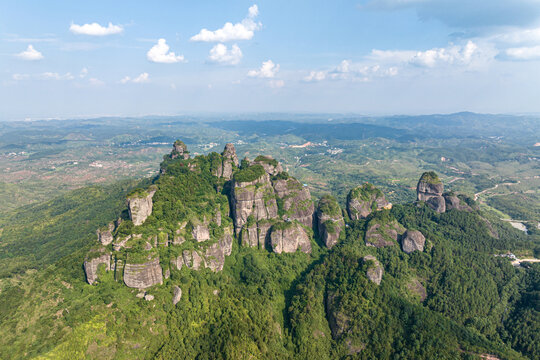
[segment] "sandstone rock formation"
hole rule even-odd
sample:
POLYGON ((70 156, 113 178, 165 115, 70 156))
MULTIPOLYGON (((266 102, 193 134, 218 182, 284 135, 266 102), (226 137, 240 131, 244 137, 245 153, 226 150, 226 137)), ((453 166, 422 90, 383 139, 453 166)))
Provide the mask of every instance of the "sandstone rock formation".
POLYGON ((185 143, 179 140, 176 140, 173 145, 173 149, 170 155, 172 159, 179 158, 186 159, 184 160, 189 159, 189 153, 187 149, 187 147, 185 143))
POLYGON ((350 191, 347 197, 347 211, 351 220, 358 220, 362 218, 365 218, 374 211, 378 210, 391 208, 391 204, 386 199, 382 192, 370 183, 366 183, 361 186, 355 188, 350 191))
POLYGON ((215 272, 223 270, 223 267, 225 263, 225 257, 230 255, 232 251, 232 246, 233 240, 232 233, 232 229, 226 229, 224 236, 217 242, 213 244, 207 248, 204 256, 205 260, 205 267, 209 268, 215 272))
POLYGON ((305 253, 311 253, 311 243, 308 235, 299 223, 295 222, 284 222, 272 226, 270 236, 272 251, 279 254, 283 252, 290 253, 294 252, 298 249, 305 253))
POLYGON ((320 199, 317 210, 317 222, 319 235, 327 248, 333 247, 338 241, 341 231, 344 229, 345 223, 343 218, 341 209, 335 198, 327 195, 320 199))
POLYGON ((206 241, 210 239, 210 234, 209 230, 208 225, 204 224, 198 224, 193 226, 192 235, 194 239, 198 242, 201 242, 206 241))
POLYGON ((147 217, 152 213, 152 209, 153 205, 152 199, 156 191, 156 188, 152 187, 147 191, 137 192, 131 195, 127 198, 128 204, 128 209, 130 218, 135 226, 143 224, 147 217))
POLYGON ((273 188, 277 196, 281 201, 283 216, 282 215, 283 220, 297 220, 305 226, 311 228, 313 225, 313 219, 314 207, 309 190, 308 188, 303 186, 296 178, 288 177, 285 179, 277 179, 272 181, 273 188))
POLYGON ((325 298, 325 302, 326 314, 331 332, 334 339, 338 339, 349 328, 350 318, 339 309, 339 297, 337 293, 333 291, 328 291, 325 298))
POLYGON ((115 228, 114 223, 110 222, 106 229, 99 229, 96 231, 98 239, 98 240, 102 245, 106 246, 112 243, 113 239, 113 232, 115 228))
POLYGON ((270 156, 261 155, 257 157, 256 157, 252 164, 257 164, 261 165, 265 169, 266 173, 272 176, 276 175, 284 171, 281 165, 282 164, 279 164, 277 160, 274 159, 270 156))
POLYGON ((140 289, 145 289, 154 285, 163 283, 162 270, 158 257, 145 263, 139 264, 126 263, 124 269, 124 277, 123 275, 124 282, 128 287, 140 289))
POLYGON ((427 205, 437 212, 442 213, 446 211, 446 203, 444 197, 442 196, 444 187, 437 174, 431 171, 432 172, 424 172, 421 177, 417 185, 417 200, 426 202, 427 205))
POLYGON ((458 196, 451 192, 443 194, 443 196, 445 200, 446 210, 457 209, 455 210, 466 211, 472 211, 473 209, 467 204, 458 197, 458 196))
POLYGON ((180 287, 176 286, 174 286, 173 291, 173 301, 172 299, 173 305, 176 305, 181 299, 182 295, 182 291, 180 287))
POLYGON ((387 246, 391 246, 395 245, 399 236, 404 233, 405 229, 402 225, 399 224, 396 220, 392 220, 387 222, 383 222, 373 219, 368 223, 367 230, 365 234, 365 240, 367 246, 373 246, 379 248, 387 246))
POLYGON ((222 161, 221 165, 217 169, 215 175, 219 177, 222 177, 227 180, 230 180, 232 177, 234 167, 239 167, 239 162, 234 145, 231 143, 227 143, 222 154, 222 161))
POLYGON ((407 230, 403 235, 401 240, 402 244, 402 250, 406 253, 410 254, 414 251, 418 251, 423 252, 425 243, 425 238, 423 234, 419 231, 415 230, 407 230))
POLYGON ((369 266, 366 275, 370 281, 374 282, 378 285, 380 285, 384 271, 383 267, 380 263, 374 256, 370 255, 367 255, 363 257, 364 262, 372 262, 369 266))
MULTIPOLYGON (((84 268, 86 276, 87 282, 92 285, 96 281, 98 277, 98 271, 100 264, 104 264, 106 272, 111 270, 111 254, 107 252, 99 256, 88 259, 84 261, 84 268)), ((94 252, 89 255, 96 255, 94 252)), ((100 252, 104 251, 102 248, 100 252)))
POLYGON ((232 188, 231 202, 232 202, 233 217, 235 229, 235 233, 238 235, 250 216, 257 222, 261 220, 275 219, 278 214, 277 204, 274 195, 274 190, 271 184, 270 179, 268 174, 264 173, 258 178, 252 181, 246 182, 242 182, 234 180, 232 188))

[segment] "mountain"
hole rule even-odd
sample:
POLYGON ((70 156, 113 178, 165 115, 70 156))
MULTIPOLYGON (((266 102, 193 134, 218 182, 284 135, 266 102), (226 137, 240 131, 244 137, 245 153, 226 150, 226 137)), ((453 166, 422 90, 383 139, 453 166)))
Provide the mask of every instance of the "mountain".
POLYGON ((0 300, 0 358, 83 359, 143 358, 224 359, 282 358, 289 359, 383 358, 448 359, 486 358, 513 359, 535 358, 539 356, 538 265, 515 267, 501 253, 530 250, 533 245, 525 234, 484 213, 468 195, 445 192, 443 183, 433 171, 422 174, 417 186, 417 202, 390 205, 381 191, 370 184, 360 184, 349 193, 346 210, 330 194, 321 198, 316 207, 308 188, 285 172, 277 160, 263 155, 239 161, 233 145, 228 143, 223 152, 192 157, 185 143, 176 140, 171 153, 164 156, 159 175, 151 179, 107 187, 83 189, 39 206, 33 205, 2 219, 0 260, 7 265, 12 258, 23 265, 10 267, 2 273, 0 300), (25 244, 17 253, 17 241, 25 244))

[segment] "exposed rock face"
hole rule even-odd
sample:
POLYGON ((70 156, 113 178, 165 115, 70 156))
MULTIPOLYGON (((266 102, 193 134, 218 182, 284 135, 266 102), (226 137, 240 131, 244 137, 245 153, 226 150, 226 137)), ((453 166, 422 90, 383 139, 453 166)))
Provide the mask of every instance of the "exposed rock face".
POLYGON ((255 221, 273 219, 277 217, 278 211, 273 189, 268 174, 263 174, 260 178, 249 182, 242 182, 234 181, 232 194, 231 198, 235 231, 238 236, 242 228, 247 221, 249 216, 252 216, 255 221))
POLYGON ((172 299, 173 305, 176 305, 181 299, 182 295, 182 291, 180 287, 176 286, 174 286, 173 291, 173 301, 172 299))
POLYGON ((128 207, 130 218, 135 226, 143 224, 146 219, 152 212, 152 205, 153 207, 152 199, 157 189, 152 188, 146 193, 133 195, 127 199, 128 203, 128 207))
POLYGON ((96 233, 97 233, 98 240, 102 245, 106 246, 112 243, 113 239, 113 235, 112 234, 115 228, 113 223, 111 222, 106 229, 98 229, 96 233))
POLYGON ((383 267, 380 263, 374 256, 370 255, 366 255, 363 259, 365 263, 366 262, 371 261, 372 263, 369 267, 366 274, 369 280, 377 284, 378 285, 380 285, 384 271, 383 267))
POLYGON ((206 249, 205 256, 205 267, 209 268, 215 272, 223 270, 223 268, 225 261, 225 257, 230 255, 232 251, 232 242, 233 244, 232 229, 225 229, 227 230, 223 237, 217 242, 212 245, 206 249))
POLYGON ((259 155, 252 163, 253 164, 260 164, 270 176, 274 176, 284 171, 281 165, 274 159, 270 156, 259 155))
POLYGON ((190 269, 194 270, 198 270, 202 268, 205 264, 203 257, 195 250, 184 250, 182 254, 183 264, 186 266, 190 269))
POLYGON ((317 210, 317 221, 319 234, 326 247, 329 248, 333 247, 338 241, 341 232, 345 225, 341 210, 335 198, 328 196, 323 196, 319 202, 317 210))
POLYGON ((107 272, 111 270, 111 253, 104 253, 98 257, 88 260, 84 261, 84 268, 86 276, 87 282, 92 285, 96 281, 98 277, 98 271, 99 265, 104 264, 107 272))
POLYGON ((391 204, 386 199, 382 192, 371 184, 367 183, 355 188, 350 191, 347 198, 347 209, 349 216, 352 220, 358 220, 362 218, 366 218, 373 210, 380 210, 388 208, 391 208, 391 204))
POLYGON ((373 246, 379 248, 387 246, 392 246, 396 244, 399 235, 403 234, 406 229, 395 220, 385 223, 381 223, 377 221, 372 220, 368 223, 368 227, 365 236, 366 246, 373 246))
POLYGON ((338 339, 349 327, 350 319, 349 317, 339 310, 339 303, 338 305, 339 298, 335 292, 330 292, 326 293, 325 302, 326 313, 329 325, 334 339, 338 339))
POLYGON ((442 195, 444 187, 438 176, 435 172, 426 172, 422 174, 422 175, 417 185, 417 197, 418 201, 424 201, 430 207, 437 212, 442 213, 446 211, 446 203, 444 198, 442 195))
POLYGON ((159 258, 157 258, 142 264, 134 264, 126 263, 124 269, 124 282, 128 287, 141 289, 145 289, 154 285, 163 283, 162 273, 162 269, 159 262, 159 258))
POLYGON ((414 251, 418 251, 423 252, 425 243, 425 238, 421 232, 416 230, 408 230, 403 234, 402 241, 402 250, 406 253, 410 254, 414 251))
POLYGON ((186 144, 179 140, 176 140, 173 145, 173 149, 171 153, 171 158, 174 159, 176 158, 189 159, 189 152, 188 152, 186 144))
POLYGON ((281 253, 283 252, 290 253, 294 252, 298 249, 305 253, 311 253, 311 243, 309 237, 299 223, 290 222, 288 223, 280 223, 272 227, 270 237, 272 250, 276 253, 281 253))
POLYGON ((444 193, 443 196, 445 200, 446 210, 457 209, 455 210, 466 211, 472 211, 473 209, 468 205, 462 201, 461 200, 458 196, 452 193, 444 193))
POLYGON ((216 176, 226 178, 224 179, 229 180, 232 178, 233 170, 233 165, 238 168, 239 162, 235 149, 234 145, 231 143, 226 143, 224 150, 221 155, 222 155, 222 163, 220 167, 216 171, 216 176))
POLYGON ((313 219, 314 207, 309 190, 308 188, 303 186, 297 179, 291 177, 287 179, 278 179, 273 181, 273 185, 275 193, 282 201, 283 211, 285 212, 284 219, 292 220, 296 220, 303 224, 305 227, 313 227, 313 219))
POLYGON ((208 226, 203 224, 198 224, 193 227, 192 234, 193 238, 198 242, 201 242, 206 241, 210 239, 210 234, 208 226))

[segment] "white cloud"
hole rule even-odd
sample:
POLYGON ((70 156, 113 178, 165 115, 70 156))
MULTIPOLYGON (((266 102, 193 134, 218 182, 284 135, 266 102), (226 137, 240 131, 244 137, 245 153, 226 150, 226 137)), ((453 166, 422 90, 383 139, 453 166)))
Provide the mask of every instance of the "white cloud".
POLYGON ((127 76, 120 80, 120 83, 124 84, 129 83, 146 83, 150 81, 149 78, 149 74, 145 72, 146 73, 142 73, 136 77, 132 79, 131 77, 127 76))
POLYGON ((214 31, 204 28, 197 34, 191 37, 190 41, 215 42, 224 42, 242 40, 249 40, 253 38, 254 32, 258 30, 262 27, 261 23, 254 20, 258 15, 258 5, 252 5, 248 10, 248 16, 240 22, 234 24, 230 22, 225 23, 223 27, 214 31))
POLYGON ((102 26, 95 22, 94 23, 81 25, 71 24, 69 30, 73 33, 79 35, 102 36, 112 35, 115 34, 119 34, 123 32, 123 27, 119 25, 115 25, 110 22, 107 27, 102 26))
POLYGON ((90 85, 95 86, 101 86, 105 84, 104 82, 96 78, 91 78, 87 81, 89 81, 90 85))
POLYGON ((60 74, 56 72, 46 72, 42 73, 37 76, 38 79, 47 80, 73 80, 75 77, 69 72, 68 72, 63 75, 60 74))
POLYGON ((522 29, 511 29, 501 33, 488 37, 488 39, 496 41, 514 44, 535 43, 540 43, 540 27, 536 28, 522 29))
POLYGON ((30 75, 28 74, 19 74, 17 73, 12 75, 12 79, 16 81, 25 80, 30 78, 30 75))
POLYGON ((517 60, 540 60, 540 44, 539 46, 527 47, 522 47, 512 48, 506 49, 505 53, 509 58, 517 60))
POLYGON ((16 56, 24 60, 28 60, 33 61, 43 59, 43 57, 42 53, 38 51, 30 44, 25 51, 23 51, 20 53, 16 54, 16 56))
POLYGON ((250 70, 247 75, 250 77, 269 78, 273 78, 279 70, 280 69, 280 65, 278 64, 274 64, 272 60, 268 60, 264 62, 263 62, 259 70, 250 70))
POLYGON ((326 72, 322 71, 311 71, 305 78, 304 76, 304 81, 310 82, 317 81, 321 81, 325 79, 326 77, 326 72))
POLYGON ((284 86, 285 84, 284 80, 270 80, 269 83, 270 87, 275 88, 280 88, 284 86))
POLYGON ((241 50, 236 44, 232 45, 231 49, 228 49, 226 45, 220 43, 214 46, 210 51, 209 59, 214 62, 224 64, 235 65, 239 63, 243 55, 241 50))
POLYGON ((326 80, 337 80, 360 81, 362 82, 369 81, 373 78, 378 77, 391 77, 398 74, 398 68, 394 66, 384 67, 377 64, 355 63, 350 60, 344 60, 333 69, 321 71, 311 71, 303 80, 307 82, 314 82, 326 80))
POLYGON ((85 66, 85 68, 81 69, 81 71, 79 75, 79 76, 81 79, 86 77, 88 74, 88 70, 85 66))
POLYGON ((185 60, 183 55, 177 55, 173 52, 169 52, 170 47, 167 44, 165 39, 161 38, 156 45, 155 45, 147 52, 147 56, 148 60, 153 62, 160 63, 175 63, 182 62, 185 60))

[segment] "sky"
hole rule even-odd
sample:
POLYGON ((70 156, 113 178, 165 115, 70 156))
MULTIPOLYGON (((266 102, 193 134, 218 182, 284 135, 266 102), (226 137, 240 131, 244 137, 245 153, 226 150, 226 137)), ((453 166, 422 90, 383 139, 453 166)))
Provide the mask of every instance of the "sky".
POLYGON ((488 113, 540 113, 540 0, 340 0, 190 1, 12 0, 0 0, 0 120, 107 116, 171 115, 188 113, 253 112, 330 112, 375 115, 447 113, 465 111, 488 113))

